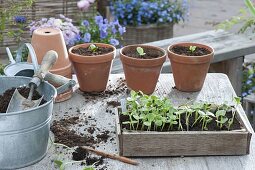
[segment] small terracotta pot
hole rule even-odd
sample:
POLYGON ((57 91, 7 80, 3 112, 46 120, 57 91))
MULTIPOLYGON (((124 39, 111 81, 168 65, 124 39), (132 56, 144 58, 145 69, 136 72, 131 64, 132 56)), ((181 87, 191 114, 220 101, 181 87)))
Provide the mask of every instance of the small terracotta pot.
MULTIPOLYGON (((59 29, 55 28, 39 28, 34 31, 32 37, 31 43, 35 51, 38 61, 39 65, 41 63, 42 59, 46 53, 50 50, 55 50, 58 54, 58 59, 56 63, 52 68, 50 71, 51 73, 61 75, 66 77, 71 78, 71 72, 72 74, 71 66, 71 62, 70 62, 68 57, 68 53, 64 39, 62 32, 59 29)), ((29 56, 27 61, 31 62, 31 58, 29 56)))
POLYGON ((116 48, 113 46, 108 44, 98 43, 92 43, 94 44, 99 47, 106 47, 111 48, 114 50, 111 52, 103 55, 91 56, 84 56, 76 54, 75 54, 71 51, 80 47, 87 48, 91 43, 86 43, 84 44, 77 45, 75 46, 70 48, 69 51, 69 57, 73 64, 78 80, 80 86, 80 90, 86 92, 101 92, 105 90, 106 88, 111 68, 112 62, 116 55, 116 48))
POLYGON ((214 56, 214 49, 209 46, 197 43, 189 43, 183 42, 185 43, 179 43, 171 45, 168 48, 168 56, 170 60, 173 74, 176 87, 178 90, 186 92, 191 92, 200 91, 202 88, 207 73, 211 62, 214 56), (196 46, 201 48, 205 48, 210 51, 210 54, 201 56, 189 56, 179 55, 172 52, 171 49, 176 46, 185 46, 187 47, 192 46, 196 46))
POLYGON ((166 52, 165 50, 158 47, 146 45, 130 45, 123 47, 120 51, 120 59, 122 63, 127 84, 128 87, 135 91, 141 91, 146 94, 150 94, 154 92, 157 83, 161 70, 162 66, 166 59, 166 52), (161 57, 152 59, 140 59, 134 58, 124 55, 125 51, 130 50, 130 48, 139 47, 137 46, 144 48, 144 47, 148 48, 152 48, 162 52, 163 54, 161 57))

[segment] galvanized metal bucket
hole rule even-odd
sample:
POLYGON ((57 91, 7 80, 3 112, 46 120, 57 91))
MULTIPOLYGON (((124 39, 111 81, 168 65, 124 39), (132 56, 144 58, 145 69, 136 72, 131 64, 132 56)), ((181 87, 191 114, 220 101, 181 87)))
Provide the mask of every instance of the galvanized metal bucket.
MULTIPOLYGON (((44 99, 48 102, 40 106, 24 111, 19 112, 7 113, 0 113, 0 169, 14 169, 24 167, 32 164, 41 160, 46 154, 48 142, 50 127, 50 121, 52 116, 52 112, 54 99, 57 95, 57 91, 52 85, 47 82, 42 82, 37 90, 44 95, 44 99)), ((27 77, 8 77, 2 76, 0 79, 0 94, 13 87, 17 87, 22 86, 30 82, 31 78, 27 77)))

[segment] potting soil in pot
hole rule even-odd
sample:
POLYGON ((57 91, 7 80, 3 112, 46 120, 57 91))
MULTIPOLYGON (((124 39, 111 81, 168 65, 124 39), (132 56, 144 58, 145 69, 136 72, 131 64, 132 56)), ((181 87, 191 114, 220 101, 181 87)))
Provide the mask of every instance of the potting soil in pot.
POLYGON ((136 48, 138 47, 131 47, 127 49, 128 50, 123 51, 123 54, 130 57, 134 58, 145 59, 151 59, 161 57, 165 54, 163 52, 152 48, 143 47, 143 48, 145 54, 143 55, 141 55, 137 52, 136 48))
POLYGON ((173 52, 180 55, 189 56, 201 56, 206 55, 211 53, 210 51, 205 48, 197 47, 193 46, 195 50, 193 51, 190 50, 190 47, 180 46, 175 46, 170 50, 173 52))
POLYGON ((97 50, 93 51, 94 50, 89 49, 89 47, 86 48, 80 47, 76 49, 73 49, 72 51, 74 54, 78 54, 84 56, 92 56, 105 54, 109 53, 113 51, 113 48, 101 47, 97 47, 97 50))
MULTIPOLYGON (((0 113, 6 113, 7 108, 9 103, 16 88, 13 87, 13 88, 7 90, 1 95, 0 96, 0 113)), ((23 97, 27 98, 29 94, 30 88, 26 87, 21 87, 17 88, 19 92, 23 97)), ((41 98, 41 96, 39 92, 35 90, 33 94, 32 100, 36 100, 40 98, 41 98)), ((41 105, 47 102, 46 100, 42 99, 41 103, 39 104, 41 105)))

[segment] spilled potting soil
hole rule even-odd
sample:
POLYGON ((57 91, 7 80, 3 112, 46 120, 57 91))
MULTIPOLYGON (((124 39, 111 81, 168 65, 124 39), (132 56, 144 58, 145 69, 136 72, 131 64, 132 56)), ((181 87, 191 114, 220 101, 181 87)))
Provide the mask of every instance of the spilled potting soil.
MULTIPOLYGON (((54 134, 54 142, 63 144, 69 147, 79 147, 75 149, 75 150, 72 154, 72 159, 75 161, 79 161, 84 160, 84 162, 80 165, 93 165, 97 167, 104 164, 104 158, 102 157, 97 156, 93 156, 85 150, 80 147, 79 146, 88 146, 92 148, 94 148, 103 143, 107 142, 110 136, 109 133, 111 132, 107 130, 103 130, 92 126, 86 129, 87 133, 85 134, 79 134, 74 130, 70 128, 74 125, 80 125, 81 121, 80 122, 78 115, 73 117, 64 118, 60 120, 55 120, 53 121, 51 126, 51 130, 54 134), (93 135, 96 130, 98 131, 96 137, 93 137, 93 135)), ((112 142, 111 139, 110 142, 112 142)))
MULTIPOLYGON (((6 113, 7 108, 9 103, 16 88, 13 87, 13 88, 7 90, 1 95, 0 96, 0 113, 6 113)), ((30 88, 26 87, 21 87, 17 88, 19 92, 23 97, 27 98, 29 94, 30 88)), ((41 98, 41 94, 37 91, 34 91, 33 95, 32 100, 36 100, 40 98, 41 98)), ((41 105, 47 102, 46 100, 42 99, 41 103, 39 104, 41 105)))

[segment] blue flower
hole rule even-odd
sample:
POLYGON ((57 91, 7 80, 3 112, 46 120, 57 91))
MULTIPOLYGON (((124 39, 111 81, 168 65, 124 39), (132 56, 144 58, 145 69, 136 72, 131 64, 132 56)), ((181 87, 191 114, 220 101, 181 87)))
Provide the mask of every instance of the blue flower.
POLYGON ((101 16, 95 16, 95 21, 98 26, 100 24, 103 23, 103 17, 101 16))
POLYGON ((113 38, 114 39, 110 39, 110 44, 112 44, 114 46, 118 46, 119 45, 119 41, 118 40, 113 38))
POLYGON ((25 16, 15 16, 14 19, 15 22, 18 23, 26 23, 27 19, 25 16))
POLYGON ((122 34, 126 32, 126 28, 121 26, 119 26, 118 30, 121 36, 122 35, 124 35, 122 34))
POLYGON ((252 80, 247 80, 246 83, 248 85, 252 83, 252 80))
POLYGON ((83 39, 83 41, 87 43, 88 42, 90 42, 91 38, 91 34, 89 33, 85 33, 83 39))
POLYGON ((248 95, 248 93, 247 92, 243 92, 241 95, 243 96, 241 97, 244 97, 248 95))
POLYGON ((89 26, 89 22, 87 20, 83 20, 82 25, 87 26, 89 26))
POLYGON ((107 37, 108 33, 106 31, 100 30, 100 39, 103 39, 107 37))

